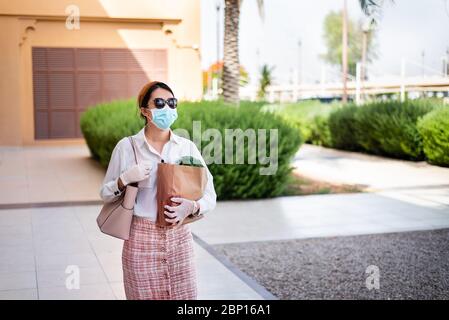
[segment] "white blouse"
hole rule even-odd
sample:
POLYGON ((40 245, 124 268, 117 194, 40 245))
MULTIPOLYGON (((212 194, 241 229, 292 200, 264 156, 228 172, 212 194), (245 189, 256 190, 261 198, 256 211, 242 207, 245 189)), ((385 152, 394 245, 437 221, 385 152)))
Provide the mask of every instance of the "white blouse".
MULTIPOLYGON (((183 156, 191 156, 200 160, 206 169, 207 173, 207 181, 203 197, 197 201, 200 206, 200 213, 204 214, 214 209, 216 205, 216 194, 213 183, 213 178, 201 154, 195 144, 190 140, 175 134, 170 128, 170 139, 164 146, 160 155, 148 142, 145 136, 145 126, 138 133, 132 136, 135 143, 138 162, 149 164, 150 170, 149 178, 137 183, 139 187, 133 214, 140 216, 149 218, 153 221, 156 221, 157 209, 156 197, 157 187, 157 166, 162 160, 166 163, 174 163, 183 156)), ((118 179, 120 174, 135 164, 134 156, 131 144, 128 137, 123 137, 117 144, 113 150, 103 183, 100 189, 100 196, 104 202, 111 202, 118 198, 121 192, 118 187, 118 179)))

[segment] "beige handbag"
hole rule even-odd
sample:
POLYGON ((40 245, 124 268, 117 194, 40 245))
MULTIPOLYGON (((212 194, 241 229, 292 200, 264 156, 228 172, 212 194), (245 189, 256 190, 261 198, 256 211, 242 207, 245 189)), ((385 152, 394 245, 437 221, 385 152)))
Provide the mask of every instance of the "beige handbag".
MULTIPOLYGON (((127 185, 125 190, 118 199, 108 203, 104 203, 100 213, 97 218, 97 224, 102 232, 109 235, 120 239, 127 240, 129 239, 130 230, 134 211, 134 206, 138 190, 137 183, 132 183, 127 185)), ((137 165, 137 157, 133 137, 128 137, 133 149, 135 161, 137 165)))

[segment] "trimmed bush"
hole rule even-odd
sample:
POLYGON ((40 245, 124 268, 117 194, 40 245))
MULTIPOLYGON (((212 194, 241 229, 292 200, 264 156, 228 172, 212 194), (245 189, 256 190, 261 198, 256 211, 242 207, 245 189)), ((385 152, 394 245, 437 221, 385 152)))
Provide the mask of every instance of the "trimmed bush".
POLYGON ((271 105, 264 108, 272 111, 277 112, 283 116, 286 121, 298 128, 304 141, 309 143, 326 144, 326 142, 321 140, 320 135, 319 128, 323 126, 324 117, 334 110, 340 107, 340 104, 336 103, 326 104, 316 100, 309 100, 300 102, 281 105, 271 105))
POLYGON ((309 141, 313 144, 322 146, 327 147, 333 147, 331 132, 329 126, 329 114, 325 113, 326 114, 320 114, 313 117, 309 125, 310 132, 309 141))
POLYGON ((355 133, 356 128, 355 123, 355 115, 359 107, 352 104, 348 105, 338 109, 330 114, 328 122, 329 130, 332 142, 332 147, 340 149, 355 151, 362 149, 358 142, 355 133))
POLYGON ((324 104, 317 101, 309 101, 292 104, 266 106, 263 108, 277 111, 290 123, 297 127, 305 142, 335 148, 354 151, 361 151, 373 154, 411 160, 422 160, 427 157, 432 163, 445 165, 446 161, 443 154, 447 154, 445 140, 445 132, 440 129, 431 129, 430 125, 439 128, 446 125, 445 119, 438 119, 438 124, 428 124, 426 121, 418 131, 418 121, 437 108, 441 107, 441 99, 421 99, 419 100, 409 100, 404 103, 396 101, 378 102, 370 103, 360 106, 349 104, 343 107, 338 104, 324 104), (427 135, 432 134, 437 135, 433 138, 427 135), (424 145, 422 139, 426 139, 424 145))
POLYGON ((418 129, 423 141, 423 147, 425 155, 430 163, 449 167, 449 106, 442 106, 444 107, 437 108, 420 119, 418 123, 418 129))
POLYGON ((116 101, 99 104, 83 113, 80 119, 80 127, 88 147, 93 158, 99 161, 100 166, 107 167, 113 150, 118 141, 122 138, 136 133, 144 124, 144 120, 139 117, 139 113, 135 99, 123 101, 116 101))
MULTIPOLYGON (((274 197, 282 194, 287 185, 288 177, 292 169, 290 164, 301 143, 301 139, 296 128, 286 122, 278 115, 265 112, 261 109, 262 103, 253 103, 242 101, 240 107, 225 105, 221 102, 209 102, 203 101, 198 103, 180 102, 178 109, 179 117, 173 126, 174 130, 183 129, 193 141, 193 121, 201 121, 201 133, 206 129, 217 129, 221 136, 222 164, 211 163, 207 164, 214 178, 214 184, 219 199, 241 199, 274 197), (256 164, 248 164, 248 139, 244 139, 244 164, 237 164, 234 154, 233 164, 225 164, 225 129, 240 129, 244 132, 248 129, 254 129, 256 133, 256 146, 259 142, 258 129, 267 129, 266 142, 267 149, 266 156, 270 157, 270 129, 277 129, 278 135, 278 150, 277 169, 273 175, 261 175, 259 169, 270 166, 259 162, 258 158, 256 164)), ((81 118, 81 128, 91 153, 103 166, 107 166, 114 147, 121 138, 135 133, 143 127, 144 122, 139 116, 135 100, 131 100, 102 104, 87 110, 81 118)), ((204 147, 211 143, 213 139, 201 142, 200 150, 204 151, 204 147)), ((180 130, 175 132, 182 135, 180 130)))
MULTIPOLYGON (((239 108, 232 106, 227 106, 214 102, 203 102, 201 103, 184 103, 180 112, 180 118, 174 123, 174 128, 187 129, 191 138, 193 131, 193 121, 201 121, 201 130, 212 128, 218 130, 223 138, 221 144, 223 150, 225 150, 225 129, 240 129, 244 131, 248 129, 254 129, 257 134, 257 129, 267 129, 266 144, 269 153, 270 129, 278 129, 278 162, 276 174, 270 175, 260 175, 259 169, 269 165, 261 165, 258 160, 256 164, 247 165, 248 149, 248 140, 244 139, 244 154, 245 164, 236 164, 234 159, 234 164, 224 164, 225 151, 222 152, 222 164, 210 163, 208 167, 213 175, 217 194, 220 199, 235 199, 264 198, 278 196, 282 194, 286 188, 289 175, 292 169, 290 164, 301 143, 301 138, 296 128, 288 124, 278 115, 262 111, 259 104, 243 102, 239 108)), ((211 140, 201 142, 201 150, 209 144, 211 140)), ((259 136, 257 135, 256 143, 259 144, 259 136)))
POLYGON ((408 101, 404 103, 394 102, 386 102, 369 104, 359 107, 355 114, 355 132, 358 143, 368 152, 398 158, 413 160, 420 160, 424 159, 424 155, 422 145, 422 139, 417 128, 417 120, 429 112, 433 109, 433 104, 429 101, 423 101, 408 101))

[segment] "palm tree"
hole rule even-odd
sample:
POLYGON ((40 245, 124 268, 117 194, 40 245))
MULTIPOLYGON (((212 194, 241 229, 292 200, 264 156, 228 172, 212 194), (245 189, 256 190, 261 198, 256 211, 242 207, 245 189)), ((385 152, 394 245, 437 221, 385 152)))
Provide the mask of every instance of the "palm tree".
MULTIPOLYGON (((224 51, 223 82, 222 86, 223 90, 224 102, 239 104, 239 82, 240 78, 239 61, 239 46, 238 48, 239 32, 240 8, 243 0, 225 0, 224 39, 224 51)), ((263 0, 257 0, 258 7, 260 16, 263 20, 263 0)))
POLYGON ((266 88, 272 84, 273 82, 273 77, 272 75, 274 67, 270 67, 266 64, 264 64, 260 70, 261 73, 259 85, 259 88, 257 96, 260 99, 265 99, 266 93, 266 88))
MULTIPOLYGON (((348 98, 347 87, 348 61, 348 33, 347 10, 347 0, 344 0, 343 5, 342 24, 343 28, 342 35, 342 61, 343 89, 342 102, 346 103, 348 98)), ((379 18, 380 8, 385 0, 359 0, 359 4, 365 15, 369 16, 370 20, 370 24, 376 24, 379 18)))
MULTIPOLYGON (((225 0, 224 39, 224 51, 223 82, 222 86, 223 90, 224 101, 239 104, 239 82, 240 76, 239 65, 239 48, 238 44, 239 36, 239 31, 240 9, 243 0, 225 0)), ((376 23, 376 14, 378 14, 384 1, 382 0, 359 0, 360 5, 365 14, 371 16, 373 23, 376 23)), ((263 9, 263 0, 257 0, 259 14, 263 20, 264 16, 263 9)))

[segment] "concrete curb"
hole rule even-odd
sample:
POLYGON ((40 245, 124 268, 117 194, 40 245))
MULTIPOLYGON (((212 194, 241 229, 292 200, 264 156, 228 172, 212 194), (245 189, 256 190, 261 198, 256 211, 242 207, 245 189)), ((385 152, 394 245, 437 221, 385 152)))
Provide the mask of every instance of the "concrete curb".
POLYGON ((245 283, 255 291, 266 300, 280 300, 271 293, 264 287, 261 285, 259 283, 236 267, 228 258, 220 254, 210 245, 196 235, 192 232, 193 237, 195 242, 198 244, 210 254, 238 277, 245 283))

